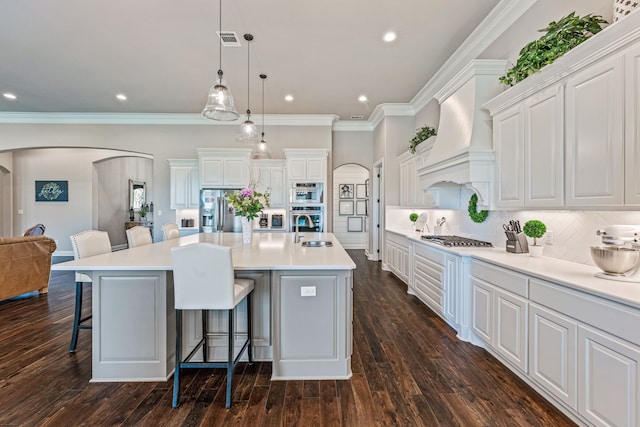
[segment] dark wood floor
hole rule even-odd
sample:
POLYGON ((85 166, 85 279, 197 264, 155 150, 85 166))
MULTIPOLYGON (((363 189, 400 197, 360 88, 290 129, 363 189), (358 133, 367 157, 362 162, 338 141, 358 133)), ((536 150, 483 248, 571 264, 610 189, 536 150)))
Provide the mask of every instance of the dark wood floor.
POLYGON ((224 380, 221 370, 187 370, 184 375, 183 401, 178 409, 171 409, 172 383, 89 383, 91 364, 90 331, 81 331, 78 353, 68 354, 74 299, 73 275, 68 273, 53 272, 48 296, 35 296, 0 303, 0 425, 41 426, 118 426, 211 426, 234 425, 261 426, 363 426, 390 425, 413 426, 566 426, 575 425, 483 350, 458 340, 453 330, 415 298, 406 294, 406 287, 392 275, 381 270, 379 263, 367 262, 362 251, 349 251, 357 266, 354 283, 354 335, 353 378, 347 381, 270 381, 270 363, 240 364, 237 369, 232 409, 224 409, 224 380))

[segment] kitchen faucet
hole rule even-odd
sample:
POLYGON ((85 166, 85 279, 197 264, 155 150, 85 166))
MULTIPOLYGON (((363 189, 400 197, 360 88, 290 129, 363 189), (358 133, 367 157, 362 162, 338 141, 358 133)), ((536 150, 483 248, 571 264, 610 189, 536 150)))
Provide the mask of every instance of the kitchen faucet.
POLYGON ((293 218, 295 224, 295 228, 294 243, 297 243, 296 244, 300 242, 299 231, 299 225, 298 221, 299 217, 305 217, 307 220, 307 224, 309 227, 313 227, 313 221, 309 215, 307 214, 295 214, 294 213, 293 218))

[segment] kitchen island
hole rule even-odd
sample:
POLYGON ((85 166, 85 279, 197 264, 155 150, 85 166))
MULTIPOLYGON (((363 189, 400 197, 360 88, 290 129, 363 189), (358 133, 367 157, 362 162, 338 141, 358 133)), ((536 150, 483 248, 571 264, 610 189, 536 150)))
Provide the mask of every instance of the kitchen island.
MULTIPOLYGON (((234 267, 238 277, 253 278, 256 283, 252 310, 254 317, 253 337, 255 360, 271 360, 273 364, 272 379, 346 379, 351 377, 352 329, 352 274, 355 264, 331 233, 304 233, 305 240, 325 240, 333 242, 332 247, 307 248, 293 242, 293 235, 289 233, 254 233, 252 244, 243 244, 241 233, 202 233, 175 239, 53 265, 52 269, 79 271, 92 276, 92 382, 109 381, 166 381, 172 374, 175 363, 175 318, 171 248, 201 242, 207 242, 231 247, 234 267)), ((210 311, 208 344, 210 357, 222 360, 226 358, 225 338, 219 334, 227 330, 226 316, 210 311)), ((183 323, 183 354, 187 354, 196 344, 201 333, 200 312, 187 311, 183 323)), ((246 303, 238 307, 236 331, 246 333, 246 303)), ((81 335, 78 351, 82 351, 82 341, 87 338, 81 335)))

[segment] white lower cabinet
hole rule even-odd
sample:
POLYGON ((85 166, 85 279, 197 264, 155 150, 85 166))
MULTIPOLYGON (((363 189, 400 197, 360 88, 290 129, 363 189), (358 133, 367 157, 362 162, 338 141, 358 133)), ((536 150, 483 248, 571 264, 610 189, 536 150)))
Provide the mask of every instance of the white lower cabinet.
POLYGON ((534 303, 530 303, 529 310, 530 315, 529 322, 529 373, 531 378, 560 400, 573 409, 577 409, 576 359, 577 332, 578 326, 575 320, 543 307, 534 303))
POLYGON ((616 337, 585 325, 579 325, 578 330, 578 388, 579 392, 578 407, 578 412, 595 425, 600 426, 640 426, 639 409, 639 402, 640 396, 638 388, 640 381, 639 371, 640 355, 640 348, 616 337))
POLYGON ((420 245, 417 245, 414 249, 414 257, 413 280, 414 290, 418 298, 440 315, 443 313, 444 293, 444 255, 441 251, 420 245))
POLYGON ((471 328, 478 337, 485 342, 507 361, 523 372, 528 372, 528 332, 527 328, 528 316, 528 302, 526 298, 528 291, 528 285, 526 277, 479 261, 471 261, 471 279, 472 305, 471 328))
POLYGON ((410 247, 408 239, 405 237, 397 235, 391 233, 387 233, 386 246, 386 251, 387 263, 389 270, 395 274, 399 279, 408 284, 410 283, 410 263, 411 259, 410 254, 410 247))

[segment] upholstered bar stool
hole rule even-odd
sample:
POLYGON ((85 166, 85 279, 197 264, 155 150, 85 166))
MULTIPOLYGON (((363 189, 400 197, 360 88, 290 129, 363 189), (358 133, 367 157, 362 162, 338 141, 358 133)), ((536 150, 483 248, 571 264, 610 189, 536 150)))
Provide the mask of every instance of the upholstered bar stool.
POLYGON ((180 237, 179 229, 177 225, 178 224, 169 223, 163 225, 163 230, 164 240, 167 240, 176 239, 180 237))
MULTIPOLYGON (((111 252, 111 243, 107 232, 95 230, 89 230, 70 236, 73 249, 74 258, 78 259, 111 252)), ((82 324, 91 319, 92 315, 82 318, 83 283, 92 283, 92 278, 88 274, 75 272, 76 287, 74 321, 71 341, 69 351, 73 353, 76 349, 79 329, 92 329, 91 325, 82 324)))
POLYGON ((247 350, 249 363, 253 363, 253 351, 251 341, 252 332, 251 295, 255 282, 251 279, 240 279, 234 277, 231 248, 208 243, 198 243, 171 249, 172 254, 176 319, 176 364, 174 373, 173 408, 179 406, 180 370, 186 368, 227 368, 226 408, 231 407, 232 383, 233 370, 243 353, 247 350), (208 362, 207 325, 208 310, 227 310, 229 326, 228 339, 228 357, 226 362, 208 362), (186 358, 182 359, 182 310, 201 310, 203 336, 186 358), (234 309, 245 297, 247 301, 247 320, 248 328, 247 339, 234 359, 234 309), (203 362, 189 362, 200 347, 203 351, 203 362))
POLYGON ((126 235, 129 248, 145 245, 151 244, 152 242, 151 232, 150 232, 149 228, 141 226, 135 226, 126 230, 126 235))

